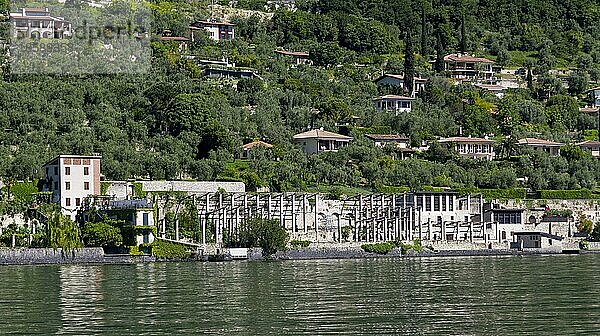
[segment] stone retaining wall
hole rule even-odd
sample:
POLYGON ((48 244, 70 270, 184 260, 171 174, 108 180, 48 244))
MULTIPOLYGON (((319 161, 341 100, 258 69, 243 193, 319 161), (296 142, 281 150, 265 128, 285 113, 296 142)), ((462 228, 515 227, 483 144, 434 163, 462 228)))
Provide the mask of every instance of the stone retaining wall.
POLYGON ((148 256, 114 255, 105 255, 102 248, 85 248, 74 250, 67 252, 61 249, 43 248, 0 248, 0 265, 44 264, 60 264, 83 263, 130 263, 154 261, 154 257, 148 256))
POLYGON ((236 192, 245 192, 245 184, 242 182, 207 182, 185 181, 140 181, 143 190, 151 192, 156 191, 160 192, 167 191, 198 192, 217 192, 221 189, 229 193, 236 192))
POLYGON ((600 250, 600 242, 589 242, 588 245, 588 250, 600 250))
POLYGON ((46 264, 71 263, 102 262, 104 258, 104 253, 102 248, 84 248, 77 250, 73 250, 68 252, 61 249, 43 248, 2 248, 0 251, 0 264, 46 264))

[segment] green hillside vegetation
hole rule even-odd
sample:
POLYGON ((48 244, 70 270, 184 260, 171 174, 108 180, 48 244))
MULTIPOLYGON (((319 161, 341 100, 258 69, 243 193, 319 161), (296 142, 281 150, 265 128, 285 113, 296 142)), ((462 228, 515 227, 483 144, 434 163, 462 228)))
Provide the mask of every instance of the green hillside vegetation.
MULTIPOLYGON (((382 186, 403 186, 418 190, 426 186, 459 188, 504 189, 521 186, 535 190, 597 189, 600 179, 600 162, 575 146, 566 146, 558 157, 517 147, 516 141, 524 136, 537 137, 568 143, 582 140, 599 126, 595 116, 578 112, 585 103, 583 92, 600 79, 600 4, 590 0, 550 1, 484 0, 427 1, 365 0, 297 1, 298 11, 277 10, 270 20, 264 16, 234 17, 237 38, 229 42, 215 42, 205 36, 190 44, 186 53, 201 59, 227 59, 240 67, 253 68, 261 78, 237 80, 206 78, 197 62, 184 58, 177 43, 152 37, 152 72, 148 74, 87 75, 81 76, 11 75, 5 65, 0 91, 0 176, 13 180, 31 180, 43 177, 42 164, 56 154, 102 154, 102 170, 107 179, 122 180, 130 178, 224 180, 243 180, 250 189, 268 187, 275 191, 323 190, 318 185, 375 190, 382 186), (526 69, 531 80, 527 89, 511 89, 502 99, 467 84, 451 85, 439 63, 444 54, 462 51, 494 59, 501 65, 526 69), (396 160, 393 148, 377 148, 363 135, 373 130, 409 136, 413 146, 420 146, 422 141, 457 135, 460 129, 466 136, 490 136, 497 141, 498 160, 488 162, 461 158, 452 150, 432 141, 429 150, 408 160, 396 160), (383 72, 430 78, 410 114, 376 113, 371 98, 389 92, 372 82, 383 72), (307 155, 291 142, 294 134, 319 127, 336 132, 346 132, 355 139, 339 152, 307 155), (242 145, 258 138, 276 146, 271 150, 256 151, 253 160, 244 163, 234 160, 242 145), (277 48, 309 52, 314 65, 295 65, 272 52, 277 48), (568 91, 549 70, 559 68, 571 69, 568 91), (341 131, 335 123, 354 120, 352 124, 341 131)), ((208 1, 152 1, 148 1, 155 16, 154 35, 168 28, 175 36, 187 36, 188 23, 209 17, 208 1)), ((239 1, 240 7, 263 10, 261 1, 239 1)))

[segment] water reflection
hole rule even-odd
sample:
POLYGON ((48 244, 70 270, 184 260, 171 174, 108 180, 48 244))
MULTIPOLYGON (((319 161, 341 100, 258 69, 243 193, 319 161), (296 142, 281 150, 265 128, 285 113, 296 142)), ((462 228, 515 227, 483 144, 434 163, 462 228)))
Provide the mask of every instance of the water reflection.
POLYGON ((105 309, 103 303, 103 292, 101 287, 104 279, 103 278, 102 266, 65 265, 59 268, 60 290, 60 303, 61 323, 59 331, 60 334, 93 334, 98 333, 103 330, 104 322, 102 318, 102 313, 105 309))
POLYGON ((476 258, 437 258, 382 260, 336 260, 248 263, 169 263, 126 265, 93 265, 0 267, 0 312, 3 322, 0 333, 10 331, 23 334, 104 335, 173 335, 177 334, 238 335, 428 334, 455 335, 507 334, 526 335, 586 333, 593 334, 600 330, 600 302, 600 256, 579 256, 476 258))

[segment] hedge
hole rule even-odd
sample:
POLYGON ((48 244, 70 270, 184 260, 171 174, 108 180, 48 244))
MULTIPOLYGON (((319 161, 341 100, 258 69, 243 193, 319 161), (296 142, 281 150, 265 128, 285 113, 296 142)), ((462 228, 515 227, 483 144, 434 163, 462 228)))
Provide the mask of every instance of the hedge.
POLYGON ((393 194, 409 192, 411 188, 404 186, 396 186, 376 185, 376 190, 381 193, 389 194, 393 194))
POLYGON ((541 199, 587 199, 600 198, 600 195, 595 195, 591 190, 585 189, 579 190, 543 190, 539 191, 541 199))
POLYGON ((482 194, 485 199, 525 199, 527 195, 526 194, 526 188, 495 189, 490 189, 468 188, 460 188, 456 190, 462 195, 471 194, 482 194))
POLYGON ((445 189, 441 187, 429 186, 423 186, 422 189, 422 191, 431 192, 444 192, 445 190, 445 189))

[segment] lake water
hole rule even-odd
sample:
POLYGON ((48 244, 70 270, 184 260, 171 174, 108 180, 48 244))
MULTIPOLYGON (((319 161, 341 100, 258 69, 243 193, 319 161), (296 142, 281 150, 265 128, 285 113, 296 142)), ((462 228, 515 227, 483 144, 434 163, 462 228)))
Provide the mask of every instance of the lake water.
POLYGON ((377 335, 381 334, 448 335, 541 335, 600 334, 600 255, 571 256, 482 257, 405 259, 205 263, 157 263, 129 265, 0 266, 0 333, 82 335, 188 335, 192 334, 237 335, 325 335, 330 334, 377 335))

